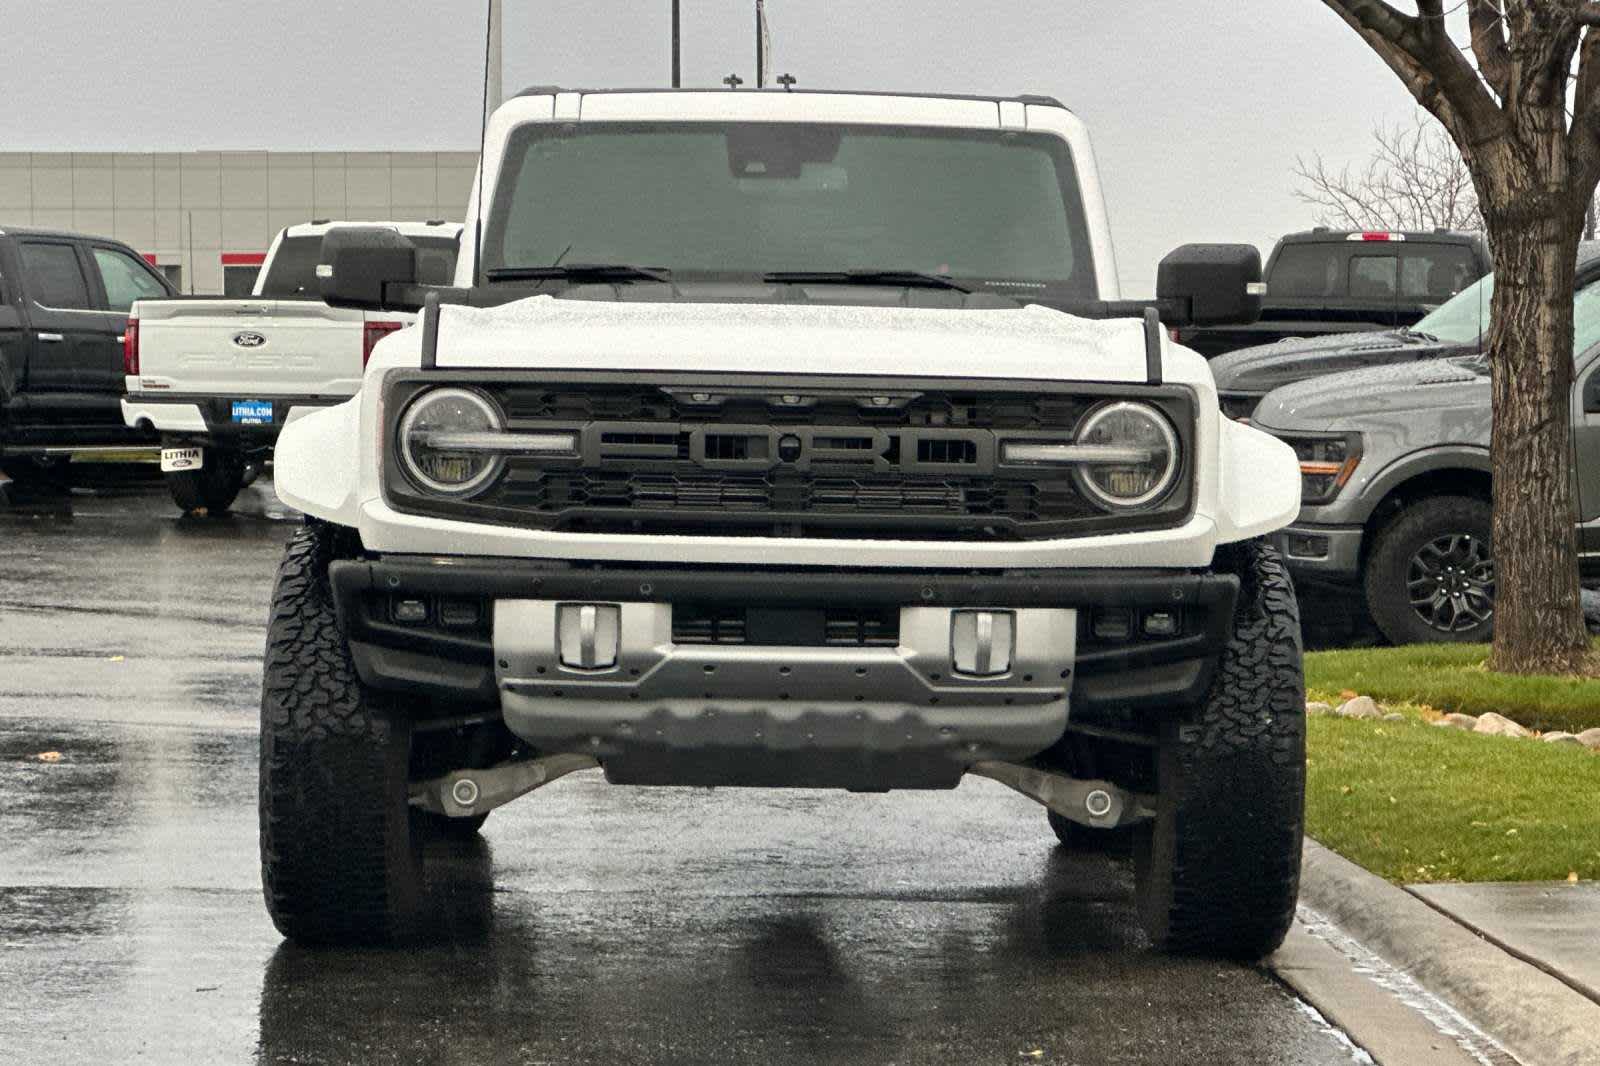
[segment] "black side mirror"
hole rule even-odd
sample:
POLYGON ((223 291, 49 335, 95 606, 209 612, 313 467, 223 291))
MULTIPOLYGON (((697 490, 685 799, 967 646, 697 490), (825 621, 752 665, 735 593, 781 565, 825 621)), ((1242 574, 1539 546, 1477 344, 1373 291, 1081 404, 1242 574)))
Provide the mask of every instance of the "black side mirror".
POLYGON ((417 249, 411 241, 394 230, 381 227, 348 227, 331 230, 324 236, 317 273, 322 299, 331 306, 367 310, 413 310, 417 308, 397 305, 386 291, 399 286, 415 286, 417 276, 417 249))
POLYGON ((1163 259, 1158 267, 1157 300, 1172 308, 1184 321, 1179 323, 1164 315, 1169 324, 1214 325, 1254 323, 1260 318, 1264 291, 1260 253, 1254 246, 1241 244, 1190 244, 1178 248, 1163 259))

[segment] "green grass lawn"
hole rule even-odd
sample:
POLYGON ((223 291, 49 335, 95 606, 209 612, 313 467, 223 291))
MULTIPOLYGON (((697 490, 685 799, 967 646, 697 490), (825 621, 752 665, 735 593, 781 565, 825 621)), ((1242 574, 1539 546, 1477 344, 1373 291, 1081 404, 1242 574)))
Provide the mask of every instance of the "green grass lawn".
POLYGON ((1407 703, 1430 707, 1440 711, 1473 714, 1495 711, 1537 731, 1563 730, 1575 733, 1600 725, 1600 680, 1547 676, 1525 677, 1490 673, 1485 666, 1489 652, 1487 645, 1421 645, 1395 648, 1375 648, 1309 653, 1304 660, 1309 697, 1338 705, 1340 692, 1353 691, 1385 703, 1407 703))
POLYGON ((1404 723, 1315 717, 1309 720, 1307 830, 1320 842, 1371 871, 1397 882, 1561 880, 1575 872, 1584 880, 1600 878, 1600 755, 1580 748, 1546 744, 1536 740, 1484 736, 1428 724, 1417 707, 1397 707, 1408 716, 1404 723))

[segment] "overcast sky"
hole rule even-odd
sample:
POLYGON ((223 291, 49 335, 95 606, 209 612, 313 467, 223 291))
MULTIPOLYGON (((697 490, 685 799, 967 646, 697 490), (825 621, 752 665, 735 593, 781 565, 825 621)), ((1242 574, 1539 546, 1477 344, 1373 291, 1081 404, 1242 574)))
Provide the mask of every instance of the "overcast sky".
MULTIPOLYGON (((1088 120, 1096 142, 1125 286, 1133 296, 1151 287, 1157 259, 1177 243, 1243 239, 1269 249, 1276 236, 1315 221, 1292 196, 1294 158, 1319 151, 1334 162, 1364 159, 1374 123, 1408 118, 1413 108, 1400 84, 1318 0, 768 0, 777 72, 791 71, 809 87, 1054 95, 1088 120)), ((140 151, 229 148, 451 150, 476 147, 483 42, 480 0, 281 0, 249 5, 211 0, 148 0, 126 5, 81 0, 0 0, 0 22, 8 42, 0 68, 0 151, 140 151)), ((668 84, 668 0, 507 0, 506 85, 649 86, 668 84)), ((685 84, 715 85, 731 71, 753 78, 753 0, 683 0, 685 84)))

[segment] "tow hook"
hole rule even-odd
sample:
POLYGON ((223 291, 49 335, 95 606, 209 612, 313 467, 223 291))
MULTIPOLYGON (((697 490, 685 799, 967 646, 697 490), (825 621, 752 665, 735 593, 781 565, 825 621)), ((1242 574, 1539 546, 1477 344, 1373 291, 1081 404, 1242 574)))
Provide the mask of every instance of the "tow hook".
POLYGON ((409 801, 412 806, 453 818, 465 818, 486 813, 571 773, 599 768, 598 760, 586 755, 562 754, 507 763, 487 769, 457 771, 443 777, 410 785, 409 801))
POLYGON ((1032 799, 1065 818, 1092 828, 1113 828, 1154 817, 1154 799, 1130 792, 1108 781, 1078 779, 1038 768, 1009 763, 989 761, 975 764, 967 772, 995 780, 1032 799))

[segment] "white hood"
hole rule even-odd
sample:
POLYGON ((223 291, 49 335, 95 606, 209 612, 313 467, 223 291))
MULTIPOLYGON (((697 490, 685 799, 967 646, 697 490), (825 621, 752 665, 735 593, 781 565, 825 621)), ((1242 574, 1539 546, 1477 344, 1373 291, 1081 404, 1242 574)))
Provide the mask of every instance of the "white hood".
MULTIPOLYGON (((730 303, 630 303, 587 301, 540 296, 495 308, 445 307, 440 315, 439 368, 562 369, 877 375, 1142 383, 1147 373, 1143 323, 1136 319, 1088 320, 1036 305, 1019 309, 968 310, 730 303)), ((386 366, 416 365, 421 330, 412 330, 383 344, 376 362, 386 366)))

